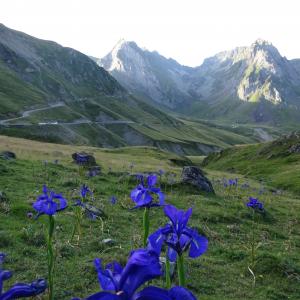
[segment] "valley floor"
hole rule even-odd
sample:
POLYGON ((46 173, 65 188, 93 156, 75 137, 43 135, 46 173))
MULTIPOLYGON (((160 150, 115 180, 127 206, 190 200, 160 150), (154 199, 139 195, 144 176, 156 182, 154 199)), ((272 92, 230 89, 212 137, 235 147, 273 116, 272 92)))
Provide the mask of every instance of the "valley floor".
MULTIPOLYGON (((28 281, 47 275, 44 231, 46 224, 45 215, 36 220, 27 218, 27 212, 33 212, 32 205, 45 183, 52 189, 63 194, 69 201, 69 208, 56 216, 56 241, 55 299, 70 299, 75 296, 83 297, 99 290, 96 273, 93 266, 93 258, 100 257, 106 263, 116 260, 124 264, 130 250, 140 248, 142 244, 141 230, 142 210, 129 210, 134 206, 128 195, 138 182, 127 173, 155 172, 162 168, 165 172, 159 183, 166 194, 166 202, 183 209, 194 207, 190 224, 209 239, 209 250, 202 256, 194 260, 187 260, 187 286, 200 300, 247 299, 299 299, 300 291, 300 202, 298 195, 278 190, 241 175, 206 169, 207 175, 212 181, 216 194, 214 196, 201 193, 191 187, 180 183, 181 166, 174 164, 175 155, 152 148, 139 147, 110 150, 42 143, 13 138, 0 137, 0 152, 7 149, 17 154, 17 160, 5 160, 0 158, 0 191, 6 194, 7 199, 0 201, 0 252, 7 252, 8 258, 5 268, 14 271, 14 277, 6 283, 5 287, 10 286, 17 281, 28 281), (95 193, 94 205, 105 212, 106 218, 93 220, 84 219, 82 239, 79 244, 71 240, 74 218, 74 212, 71 204, 75 199, 82 180, 75 165, 71 163, 71 153, 84 150, 93 153, 97 161, 102 167, 102 175, 83 179, 95 193), (258 216, 253 224, 252 212, 245 205, 251 195, 265 204, 266 214, 258 216), (257 247, 254 271, 256 284, 248 269, 253 230, 257 247), (238 178, 238 187, 225 188, 223 184, 224 179, 238 178), (113 205, 109 200, 112 195, 117 196, 117 203, 113 205), (104 239, 112 239, 108 244, 104 239)), ((152 208, 150 233, 167 222, 161 209, 152 208)), ((163 280, 155 280, 157 285, 163 286, 163 280)), ((202 158, 192 157, 194 161, 200 162, 202 158)))

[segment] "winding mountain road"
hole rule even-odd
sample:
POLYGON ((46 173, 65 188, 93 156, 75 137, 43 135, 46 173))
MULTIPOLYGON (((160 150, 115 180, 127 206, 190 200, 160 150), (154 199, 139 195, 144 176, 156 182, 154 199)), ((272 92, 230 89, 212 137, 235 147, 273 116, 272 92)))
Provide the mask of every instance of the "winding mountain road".
POLYGON ((35 124, 22 123, 8 124, 9 122, 13 121, 20 120, 23 118, 29 117, 31 114, 40 111, 42 111, 58 107, 65 106, 64 102, 59 102, 45 107, 33 109, 22 112, 22 116, 8 119, 0 120, 0 125, 7 127, 23 126, 22 127, 28 126, 32 126, 39 125, 37 126, 62 125, 67 125, 88 124, 103 124, 101 125, 110 124, 134 124, 135 122, 128 120, 122 120, 100 121, 93 121, 86 119, 78 120, 71 122, 42 122, 35 124))
POLYGON ((65 106, 66 105, 62 102, 57 102, 59 103, 51 104, 49 106, 41 108, 33 109, 22 112, 22 115, 19 117, 12 118, 8 119, 0 120, 0 125, 6 125, 7 122, 9 122, 21 119, 27 117, 28 117, 33 113, 39 111, 41 111, 51 109, 57 107, 65 106))

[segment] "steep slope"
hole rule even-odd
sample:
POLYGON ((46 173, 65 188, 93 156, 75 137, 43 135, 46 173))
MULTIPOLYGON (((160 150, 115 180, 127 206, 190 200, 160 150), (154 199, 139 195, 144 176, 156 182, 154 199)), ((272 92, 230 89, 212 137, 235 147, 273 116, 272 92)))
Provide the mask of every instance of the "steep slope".
POLYGON ((186 80, 191 69, 181 65, 172 59, 167 59, 156 52, 152 52, 139 48, 135 42, 128 42, 124 40, 120 40, 111 51, 103 59, 95 59, 97 63, 108 71, 125 87, 133 93, 153 102, 158 103, 171 108, 175 108, 178 104, 191 101, 192 99, 188 91, 188 83, 186 80))
MULTIPOLYGON (((92 97, 101 93, 107 95, 118 95, 125 91, 115 79, 110 76, 104 69, 100 68, 83 54, 73 49, 63 47, 53 42, 40 40, 20 32, 6 28, 4 25, 0 25, 0 53, 1 79, 0 92, 6 98, 11 96, 10 91, 6 87, 13 84, 13 79, 17 79, 17 84, 25 87, 29 99, 31 95, 46 103, 47 102, 70 101, 83 98, 92 97), (8 78, 4 78, 6 73, 10 75, 8 78)), ((17 112, 12 109, 9 101, 1 101, 4 110, 1 109, 1 114, 5 111, 12 113, 17 112)), ((21 104, 16 106, 17 110, 23 107, 22 101, 16 95, 14 99, 21 104)))

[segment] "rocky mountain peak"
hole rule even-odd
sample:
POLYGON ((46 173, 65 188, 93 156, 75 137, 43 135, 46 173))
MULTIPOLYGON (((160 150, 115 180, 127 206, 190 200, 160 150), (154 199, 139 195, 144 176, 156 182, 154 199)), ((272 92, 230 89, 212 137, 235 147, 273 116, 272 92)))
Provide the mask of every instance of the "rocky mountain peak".
POLYGON ((252 52, 252 57, 258 56, 262 57, 263 56, 265 60, 281 60, 282 58, 277 48, 271 43, 267 41, 262 39, 258 39, 252 44, 249 50, 252 52))
POLYGON ((125 50, 125 51, 129 49, 127 48, 131 48, 136 50, 140 49, 137 44, 133 41, 128 41, 123 38, 121 38, 116 44, 113 48, 111 52, 117 53, 118 51, 125 50))
POLYGON ((253 42, 255 43, 252 43, 252 46, 269 46, 273 44, 268 41, 261 38, 258 38, 258 39, 253 42))
POLYGON ((101 59, 96 60, 98 64, 110 72, 122 85, 133 93, 137 93, 145 98, 158 103, 170 107, 174 107, 176 103, 184 101, 190 97, 187 84, 184 76, 188 76, 189 68, 181 65, 173 59, 169 59, 161 55, 156 51, 150 51, 144 48, 141 48, 134 42, 121 39, 114 47, 111 52, 101 59))
POLYGON ((96 60, 98 64, 103 67, 110 72, 114 71, 123 72, 128 71, 127 67, 128 63, 126 63, 131 61, 131 63, 140 56, 140 52, 142 51, 135 42, 131 41, 127 41, 124 39, 120 39, 110 52, 104 57, 102 59, 96 60))

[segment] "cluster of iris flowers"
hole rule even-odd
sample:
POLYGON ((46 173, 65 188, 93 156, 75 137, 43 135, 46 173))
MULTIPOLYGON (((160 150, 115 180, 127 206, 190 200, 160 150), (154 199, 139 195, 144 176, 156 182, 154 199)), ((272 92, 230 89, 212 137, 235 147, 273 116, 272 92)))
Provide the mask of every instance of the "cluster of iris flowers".
MULTIPOLYGON (((206 237, 202 236, 194 229, 188 226, 188 222, 192 214, 192 207, 186 211, 178 209, 174 206, 165 204, 165 195, 157 185, 157 175, 146 176, 140 176, 140 183, 132 190, 130 196, 135 205, 134 209, 141 208, 145 210, 143 222, 144 232, 144 248, 132 251, 124 268, 115 261, 103 267, 101 259, 95 258, 94 263, 98 276, 99 283, 102 291, 89 296, 85 300, 196 300, 195 296, 185 288, 184 259, 185 252, 191 258, 197 258, 207 251, 208 241, 206 237), (153 279, 163 275, 160 257, 166 248, 166 266, 165 273, 169 272, 167 266, 168 262, 177 262, 179 286, 171 287, 171 281, 167 274, 167 288, 165 289, 149 285, 143 288, 144 284, 153 279), (149 235, 150 219, 150 209, 154 207, 162 207, 169 222, 149 235)), ((49 227, 47 244, 49 300, 54 299, 53 292, 53 270, 54 262, 52 241, 54 228, 54 215, 67 208, 67 201, 62 195, 49 190, 45 185, 41 194, 33 205, 38 214, 36 218, 44 214, 49 215, 49 227)), ((13 273, 2 269, 5 255, 0 252, 0 300, 5 300, 35 296, 45 291, 47 284, 43 278, 29 284, 17 283, 3 293, 3 282, 11 277, 13 273)), ((83 206, 87 195, 94 195, 88 187, 84 184, 80 191, 81 200, 76 201, 76 205, 83 206)), ((264 210, 263 204, 256 199, 250 197, 247 206, 259 211, 264 210)), ((228 181, 229 186, 237 186, 237 179, 228 181)), ((114 195, 110 200, 112 204, 117 203, 114 195)), ((80 298, 72 298, 77 300, 80 298)))
MULTIPOLYGON (((101 259, 95 259, 94 263, 96 268, 100 285, 103 291, 97 293, 87 297, 86 300, 96 300, 100 299, 109 300, 119 299, 124 300, 177 300, 182 299, 193 300, 197 299, 193 294, 182 286, 177 286, 164 289, 148 285, 145 289, 140 289, 145 283, 153 279, 162 275, 162 268, 159 257, 161 254, 163 243, 168 247, 168 258, 172 261, 176 261, 176 257, 182 257, 184 252, 189 251, 189 256, 193 258, 198 257, 206 251, 208 242, 206 238, 201 236, 193 229, 187 226, 188 221, 193 209, 190 209, 186 212, 178 210, 173 206, 169 205, 165 205, 165 197, 160 188, 156 187, 157 181, 157 175, 149 175, 147 178, 141 177, 138 186, 131 193, 131 198, 136 205, 134 208, 144 208, 147 216, 147 225, 144 219, 144 226, 148 227, 145 237, 146 244, 144 248, 132 251, 124 268, 116 262, 109 264, 103 269, 101 259), (159 229, 149 236, 149 216, 150 208, 164 206, 165 215, 170 219, 170 223, 159 229)), ((54 300, 54 295, 53 291, 54 287, 53 277, 54 263, 54 251, 52 243, 55 225, 54 216, 57 213, 67 208, 67 201, 62 195, 50 190, 44 184, 42 196, 41 194, 33 205, 33 207, 37 212, 37 218, 42 215, 48 215, 49 221, 47 244, 48 282, 49 300, 54 300)), ((1 269, 1 266, 4 260, 4 254, 0 254, 0 296, 0 300, 6 300, 34 296, 44 292, 47 287, 46 281, 42 279, 35 281, 30 284, 17 283, 9 290, 2 294, 2 285, 3 281, 11 277, 11 272, 1 269)), ((87 195, 92 195, 91 190, 84 184, 80 191, 81 200, 76 201, 76 206, 83 206, 87 195)), ((180 281, 180 285, 184 285, 184 281, 180 281)), ((110 201, 115 204, 116 199, 110 201)), ((183 266, 179 266, 183 271, 183 266)))
MULTIPOLYGON (((100 259, 95 259, 94 263, 98 276, 99 283, 102 291, 89 296, 85 299, 90 300, 181 300, 196 300, 196 297, 188 290, 184 286, 184 275, 183 254, 188 250, 190 258, 195 258, 201 255, 207 250, 208 240, 204 237, 199 235, 197 231, 187 226, 187 224, 192 213, 192 209, 185 211, 179 210, 175 207, 171 205, 165 205, 165 197, 160 188, 156 187, 157 181, 157 175, 150 175, 145 178, 141 175, 139 184, 131 193, 131 198, 136 205, 134 208, 140 208, 144 209, 147 215, 147 223, 145 220, 145 213, 143 222, 144 230, 144 237, 147 242, 146 247, 131 252, 126 265, 124 268, 117 262, 113 262, 109 264, 104 268, 100 259), (153 286, 148 286, 142 289, 140 289, 145 283, 153 279, 162 275, 162 267, 159 259, 164 244, 168 247, 167 258, 174 262, 178 258, 178 266, 179 282, 180 286, 169 287, 165 289, 153 286), (149 224, 149 214, 150 208, 164 206, 165 214, 171 222, 148 236, 149 224)), ((75 298, 72 300, 79 300, 79 298, 75 298)))
POLYGON ((224 178, 223 181, 223 185, 225 188, 230 187, 228 188, 233 187, 237 187, 238 183, 238 178, 232 179, 228 179, 228 180, 224 178))

